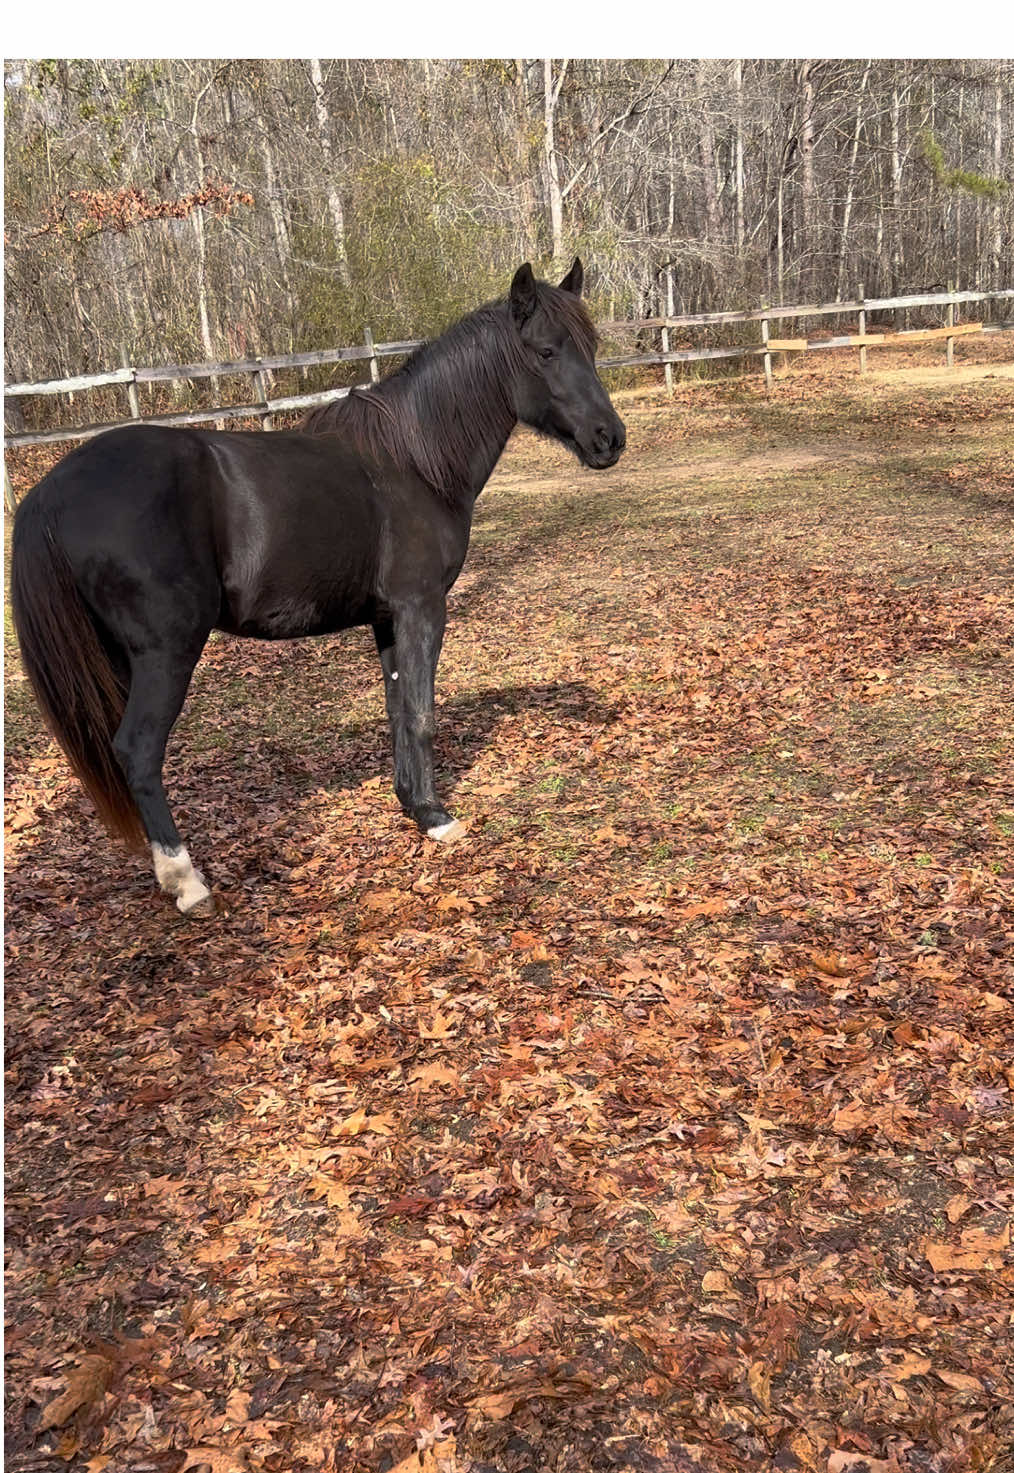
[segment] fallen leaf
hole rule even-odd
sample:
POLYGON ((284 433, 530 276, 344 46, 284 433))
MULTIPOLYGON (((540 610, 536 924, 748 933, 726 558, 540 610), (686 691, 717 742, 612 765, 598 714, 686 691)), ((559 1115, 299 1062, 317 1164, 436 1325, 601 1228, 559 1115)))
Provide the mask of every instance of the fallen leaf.
POLYGON ((439 1061, 425 1065, 420 1065, 409 1074, 409 1081, 425 1087, 436 1085, 456 1085, 461 1082, 461 1072, 439 1061))
POLYGON ((897 1464, 892 1461, 873 1458, 864 1453, 839 1451, 831 1454, 828 1459, 827 1473, 897 1473, 897 1464))
POLYGON ((210 1473, 247 1473, 248 1467, 243 1449, 225 1449, 210 1445, 199 1445, 189 1450, 178 1473, 187 1473, 187 1470, 200 1468, 205 1465, 210 1469, 210 1473))
POLYGON ((442 1039, 452 1036, 454 1025, 435 1010, 432 1019, 428 1022, 420 1020, 419 1025, 419 1034, 422 1039, 442 1039))
POLYGON ((889 1352, 882 1352, 882 1357, 885 1361, 885 1375, 891 1380, 897 1382, 903 1381, 919 1375, 924 1375, 931 1367, 932 1361, 927 1357, 904 1351, 897 1360, 888 1359, 889 1352))
POLYGON ((945 1211, 949 1222, 956 1223, 972 1204, 972 1199, 962 1194, 958 1194, 949 1199, 945 1211))
POLYGON ((963 1233, 961 1246, 927 1241, 923 1250, 935 1272, 991 1270, 1003 1267, 1004 1252, 1010 1243, 1010 1227, 1008 1223, 999 1234, 992 1235, 980 1229, 968 1229, 963 1233))
POLYGON ((771 1379, 771 1367, 765 1363, 758 1361, 751 1365, 748 1374, 748 1380, 751 1391, 756 1401, 765 1411, 769 1411, 771 1407, 770 1387, 771 1379))
POLYGON ((947 1385, 957 1390, 977 1392, 985 1390, 982 1382, 979 1378, 963 1373, 935 1370, 934 1374, 947 1385))
POLYGON ((251 1395, 244 1391, 235 1388, 228 1397, 225 1408, 225 1414, 226 1422, 236 1426, 246 1423, 249 1418, 251 1395))
POLYGON ((68 1376, 65 1390, 46 1405, 40 1417, 39 1432, 62 1426, 74 1412, 82 1407, 94 1404, 103 1396, 111 1378, 113 1369, 112 1363, 103 1356, 92 1355, 85 1357, 68 1376))
POLYGON ((704 1275, 701 1282, 702 1291, 707 1294, 730 1294, 734 1292, 732 1284, 728 1274, 722 1270, 709 1270, 704 1275))
POLYGON ((823 974, 833 978, 843 978, 849 976, 849 971, 843 964, 841 959, 833 955, 812 951, 811 959, 816 969, 823 974))

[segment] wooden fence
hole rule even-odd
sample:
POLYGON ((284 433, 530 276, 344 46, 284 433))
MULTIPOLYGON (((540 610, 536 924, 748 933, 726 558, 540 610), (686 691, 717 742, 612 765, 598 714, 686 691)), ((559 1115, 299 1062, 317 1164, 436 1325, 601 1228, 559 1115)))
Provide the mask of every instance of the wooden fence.
MULTIPOLYGON (((965 304, 1006 301, 1014 298, 1014 290, 983 292, 934 292, 892 298, 864 299, 861 288, 857 300, 790 306, 763 306, 752 310, 680 315, 599 324, 603 333, 659 333, 661 351, 600 358, 597 366, 603 370, 647 366, 664 366, 667 386, 672 392, 672 365, 711 360, 762 357, 767 386, 771 386, 773 354, 848 348, 858 350, 860 371, 866 371, 866 348, 942 340, 947 366, 953 365, 953 342, 959 336, 1014 329, 1014 321, 957 323, 956 309, 965 304), (759 342, 711 348, 671 349, 673 330, 716 327, 757 323, 759 342), (857 331, 830 337, 772 337, 771 323, 826 315, 857 316, 857 331), (888 332, 866 330, 870 313, 937 306, 945 310, 941 326, 888 332)), ((350 393, 349 386, 278 398, 268 397, 272 372, 352 362, 368 362, 371 383, 379 382, 379 359, 406 355, 421 345, 417 340, 376 344, 368 327, 361 346, 223 362, 140 368, 126 366, 102 373, 46 382, 6 385, 6 400, 82 392, 122 384, 127 396, 130 418, 100 423, 33 431, 17 429, 5 433, 4 447, 86 439, 103 431, 133 423, 182 425, 255 418, 271 430, 274 415, 329 403, 350 393), (244 375, 251 381, 251 402, 150 416, 141 415, 137 385, 206 379, 244 375)), ((5 472, 5 495, 9 508, 15 504, 5 472)))

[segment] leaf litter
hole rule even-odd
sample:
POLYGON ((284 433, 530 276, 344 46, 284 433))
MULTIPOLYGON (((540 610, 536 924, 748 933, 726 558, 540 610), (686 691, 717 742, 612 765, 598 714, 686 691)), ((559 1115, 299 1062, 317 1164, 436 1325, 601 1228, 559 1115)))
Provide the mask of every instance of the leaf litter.
POLYGON ((454 597, 441 679, 440 767, 468 836, 440 852, 401 820, 389 790, 382 696, 368 643, 357 636, 274 648, 214 639, 174 742, 168 781, 190 845, 224 902, 213 926, 178 923, 141 869, 105 845, 8 666, 7 819, 7 1449, 10 1468, 477 1473, 605 1469, 1000 1471, 1014 1438, 1012 1172, 1014 788, 1011 754, 1010 386, 862 387, 815 395, 809 379, 780 385, 777 404, 746 388, 707 386, 671 406, 654 397, 626 405, 631 449, 616 470, 593 481, 532 439, 519 438, 480 505, 472 556, 454 597), (820 433, 821 452, 794 468, 790 453, 807 424, 820 433), (774 456, 738 483, 736 453, 774 456))

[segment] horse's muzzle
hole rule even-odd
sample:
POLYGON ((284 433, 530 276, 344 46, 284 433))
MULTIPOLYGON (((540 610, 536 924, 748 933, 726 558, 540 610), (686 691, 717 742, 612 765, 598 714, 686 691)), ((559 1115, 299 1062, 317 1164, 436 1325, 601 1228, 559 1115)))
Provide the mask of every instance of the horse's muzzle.
POLYGON ((590 447, 585 450, 584 455, 585 462, 590 468, 601 469, 609 468, 617 463, 626 445, 626 435, 624 423, 615 416, 611 423, 598 425, 593 434, 590 447))

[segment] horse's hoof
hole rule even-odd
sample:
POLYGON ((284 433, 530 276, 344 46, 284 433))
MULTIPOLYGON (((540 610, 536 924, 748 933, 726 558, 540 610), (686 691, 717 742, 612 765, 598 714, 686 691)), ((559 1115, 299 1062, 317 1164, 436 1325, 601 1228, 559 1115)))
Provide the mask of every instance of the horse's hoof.
POLYGON ((188 906, 184 906, 181 900, 177 900, 177 906, 182 916, 186 919, 202 919, 214 917, 217 909, 214 896, 209 893, 188 906))
POLYGON ((463 837, 467 831, 465 825, 456 819, 445 824, 432 827, 426 830, 426 835, 429 839, 443 843, 451 843, 463 837))

